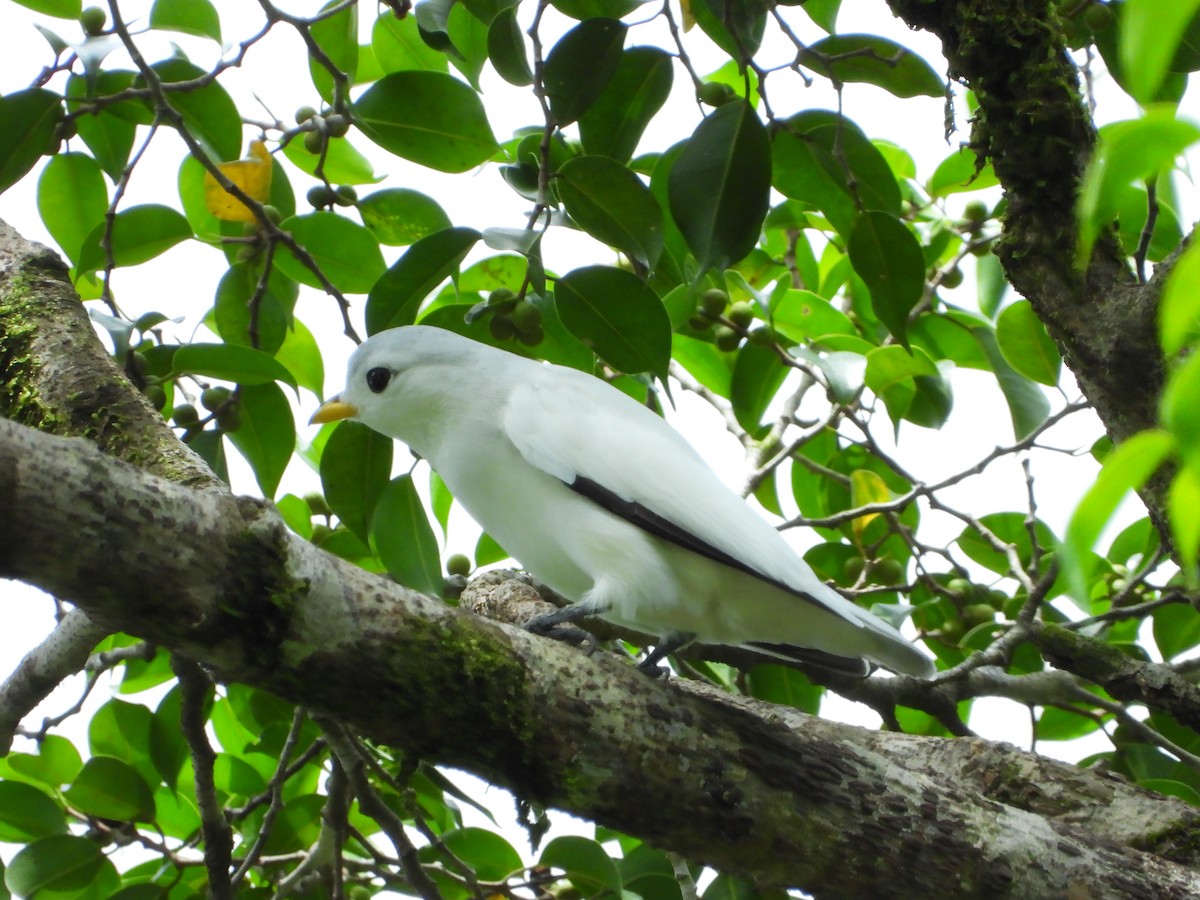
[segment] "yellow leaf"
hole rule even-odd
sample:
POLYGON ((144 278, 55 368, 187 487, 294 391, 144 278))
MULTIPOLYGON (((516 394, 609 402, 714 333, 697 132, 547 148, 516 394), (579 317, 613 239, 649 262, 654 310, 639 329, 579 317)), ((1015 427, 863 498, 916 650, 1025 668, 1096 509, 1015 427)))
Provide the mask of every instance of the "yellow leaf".
MULTIPOLYGON (((851 500, 851 507, 859 507, 874 503, 884 503, 891 499, 891 493, 881 476, 871 470, 857 469, 850 474, 851 500)), ((881 513, 869 513, 852 519, 852 529, 855 541, 859 543, 866 528, 881 513)))
MULTIPOLYGON (((218 167, 225 176, 251 198, 261 203, 265 202, 269 193, 273 164, 271 156, 263 141, 255 140, 250 143, 249 157, 231 162, 218 163, 218 167)), ((256 220, 250 208, 223 188, 210 173, 205 172, 205 205, 212 214, 222 221, 239 222, 252 222, 256 220)))

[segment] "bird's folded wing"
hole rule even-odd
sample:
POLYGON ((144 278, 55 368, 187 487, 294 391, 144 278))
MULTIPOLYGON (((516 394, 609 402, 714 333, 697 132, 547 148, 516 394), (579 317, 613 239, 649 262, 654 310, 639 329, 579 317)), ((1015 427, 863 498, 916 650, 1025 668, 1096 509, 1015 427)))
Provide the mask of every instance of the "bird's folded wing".
POLYGON ((504 416, 505 433, 526 460, 612 512, 651 533, 784 588, 821 605, 854 607, 817 579, 773 527, 719 480, 692 447, 660 417, 630 398, 587 375, 563 369, 549 369, 513 389, 504 416))

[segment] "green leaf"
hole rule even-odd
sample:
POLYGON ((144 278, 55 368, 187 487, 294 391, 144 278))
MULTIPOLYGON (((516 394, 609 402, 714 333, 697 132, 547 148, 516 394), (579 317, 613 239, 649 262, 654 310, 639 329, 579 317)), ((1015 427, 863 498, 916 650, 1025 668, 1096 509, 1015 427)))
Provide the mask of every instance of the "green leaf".
POLYGON ((970 146, 963 146, 954 151, 939 164, 928 182, 927 189, 932 197, 943 197, 955 193, 981 190, 998 185, 999 181, 993 170, 990 162, 985 160, 980 168, 978 155, 970 146))
POLYGON ((86 762, 82 771, 71 786, 64 793, 64 797, 71 807, 85 814, 121 821, 152 821, 155 809, 153 795, 145 781, 134 768, 119 759, 103 756, 94 756, 86 762))
POLYGON ((1192 242, 1179 258, 1169 276, 1163 292, 1159 313, 1159 324, 1162 347, 1166 356, 1173 356, 1188 346, 1200 342, 1200 243, 1192 242))
POLYGON ((1152 613, 1154 639, 1164 660, 1168 661, 1200 644, 1200 616, 1189 604, 1171 604, 1156 610, 1152 613))
POLYGON ((640 46, 622 51, 616 70, 597 99, 580 117, 578 123, 582 144, 586 153, 608 156, 623 164, 631 159, 648 124, 665 102, 670 92, 673 79, 673 61, 671 56, 659 48, 640 46))
POLYGON ((1100 128, 1100 137, 1083 178, 1078 207, 1080 231, 1078 262, 1081 266, 1087 264, 1093 245, 1101 233, 1118 215, 1123 191, 1136 181, 1149 179, 1172 167, 1177 156, 1200 139, 1200 126, 1176 117, 1173 105, 1163 104, 1146 109, 1142 118, 1112 123, 1100 128))
POLYGON ((487 41, 488 56, 497 72, 504 80, 515 86, 522 87, 532 84, 533 78, 527 55, 523 32, 516 18, 516 10, 510 7, 502 10, 492 19, 488 30, 487 41))
POLYGON ((760 47, 766 26, 767 8, 765 4, 755 3, 728 3, 724 0, 693 0, 689 5, 692 14, 704 33, 738 64, 739 70, 745 69, 747 63, 760 47))
POLYGON ((393 246, 409 245, 434 233, 451 227, 451 221, 442 208, 434 199, 420 192, 404 188, 394 188, 377 191, 359 200, 357 207, 365 225, 381 243, 393 246))
POLYGON ((78 19, 82 10, 82 0, 16 0, 19 4, 40 13, 58 18, 69 19, 78 19))
POLYGON ((341 521, 364 542, 368 541, 371 521, 378 499, 390 480, 393 454, 393 440, 357 422, 343 420, 332 432, 322 452, 320 463, 322 490, 329 505, 341 521))
POLYGON ((813 715, 818 713, 823 692, 821 688, 815 685, 801 672, 779 665, 756 665, 746 673, 746 681, 749 695, 769 702, 793 707, 813 715))
POLYGON ((56 128, 63 114, 62 97, 40 87, 12 93, 0 98, 0 120, 5 124, 0 130, 0 193, 25 176, 41 155, 51 152, 56 128))
POLYGON ((1035 735, 1038 740, 1057 741, 1073 740, 1095 732, 1100 727, 1100 723, 1090 715, 1056 707, 1045 707, 1037 719, 1035 727, 1035 735))
POLYGON ((302 141, 294 140, 285 145, 282 150, 285 157, 304 172, 315 176, 319 166, 325 179, 333 183, 355 185, 376 183, 384 177, 376 175, 372 163, 345 138, 330 138, 326 143, 324 162, 322 166, 320 154, 310 153, 303 145, 302 141))
POLYGON ((413 70, 447 72, 447 59, 445 55, 430 47, 422 40, 415 16, 397 17, 393 15, 379 15, 372 28, 372 49, 376 59, 385 73, 413 70))
POLYGON ((815 205, 844 238, 850 235, 860 209, 885 211, 898 216, 901 210, 900 189, 885 157, 852 121, 833 112, 822 110, 809 110, 785 120, 772 136, 773 186, 787 197, 815 205))
MULTIPOLYGON (((286 219, 281 225, 308 253, 335 288, 346 293, 367 293, 385 270, 386 266, 378 243, 366 228, 334 212, 319 211, 286 219)), ((284 246, 274 256, 274 263, 285 275, 307 286, 318 288, 324 287, 314 273, 284 246)))
POLYGON ((560 127, 576 121, 598 98, 619 66, 627 26, 615 19, 599 17, 586 19, 563 35, 547 55, 543 71, 543 82, 552 115, 560 127))
POLYGON ((67 832, 66 816, 59 804, 42 791, 30 785, 15 781, 0 781, 0 840, 12 843, 26 843, 40 838, 67 832))
POLYGON ((291 408, 282 390, 274 383, 242 387, 239 394, 240 427, 227 434, 231 441, 251 465, 260 489, 266 498, 274 497, 280 481, 295 448, 295 427, 291 408))
POLYGON ((353 106, 356 123, 369 138, 385 149, 402 157, 437 170, 451 173, 467 171, 491 157, 498 149, 478 94, 460 81, 444 73, 423 71, 405 71, 387 75, 364 93, 353 106))
POLYGON ((150 15, 150 28, 174 31, 210 38, 220 44, 222 39, 218 12, 209 0, 155 0, 150 15))
POLYGON ((838 13, 840 9, 841 0, 806 0, 802 5, 803 11, 821 28, 827 33, 831 34, 835 32, 838 13))
POLYGON ((49 733, 40 743, 37 754, 11 753, 0 762, 0 771, 7 767, 4 777, 18 776, 22 779, 35 781, 57 790, 61 786, 73 781, 82 767, 82 760, 78 751, 69 739, 49 733))
POLYGON ((63 153, 52 157, 44 167, 38 183, 37 204, 43 223, 72 264, 78 261, 84 241, 103 220, 108 204, 108 193, 100 165, 92 158, 80 153, 63 153))
POLYGON ((1193 466, 1200 469, 1200 417, 1197 413, 1200 408, 1200 354, 1192 353, 1180 367, 1170 374, 1161 399, 1161 417, 1163 425, 1177 439, 1181 456, 1193 466))
MULTIPOLYGON (((155 64, 151 66, 162 81, 170 104, 183 116, 183 123, 189 133, 205 147, 207 151, 221 161, 237 160, 242 154, 242 125, 241 116, 234 102, 222 86, 216 80, 210 80, 201 87, 184 90, 170 90, 173 83, 205 78, 208 72, 179 56, 155 64)), ((134 83, 139 87, 145 87, 145 81, 139 77, 134 83)))
POLYGON ((1174 449, 1174 440, 1166 432, 1155 430, 1136 434, 1117 446, 1109 456, 1094 483, 1080 502, 1070 520, 1058 559, 1071 594, 1079 600, 1086 600, 1088 595, 1083 564, 1120 503, 1130 491, 1139 489, 1174 449))
POLYGON ((451 7, 447 21, 447 33, 457 54, 450 55, 450 62, 465 76, 472 87, 477 91, 481 90, 479 78, 488 56, 487 42, 488 32, 487 25, 470 12, 465 5, 459 3, 451 7))
MULTIPOLYGON (((481 881, 502 882, 523 868, 520 856, 512 846, 499 834, 480 828, 473 827, 454 830, 441 835, 442 845, 456 859, 467 865, 481 881)), ((452 861, 447 859, 440 848, 429 846, 418 850, 418 857, 423 863, 436 861, 453 865, 452 861)))
POLYGON ((996 324, 996 337, 1001 353, 1009 364, 1020 374, 1034 381, 1050 386, 1057 385, 1062 361, 1057 347, 1027 300, 1021 299, 1008 306, 1001 314, 996 324))
POLYGON ((726 104, 713 112, 698 126, 671 168, 668 184, 669 205, 672 216, 702 268, 724 268, 746 256, 757 242, 769 204, 771 147, 766 129, 748 102, 737 100, 726 104))
POLYGON ((555 184, 567 212, 578 226, 596 239, 613 247, 651 269, 655 265, 663 248, 663 216, 657 202, 649 190, 636 175, 620 163, 603 156, 580 156, 569 161, 560 169, 555 184))
POLYGON ((976 259, 978 305, 980 310, 985 316, 994 317, 1004 297, 1008 293, 1009 286, 999 259, 996 255, 989 253, 976 259))
POLYGON ((197 342, 180 346, 173 358, 173 366, 176 372, 210 377, 243 385, 261 385, 281 380, 293 388, 297 386, 294 376, 277 359, 252 347, 223 343, 203 343, 197 342))
POLYGON ((411 475, 405 475, 391 480, 380 494, 371 520, 370 543, 373 550, 384 564, 389 574, 399 583, 414 590, 437 596, 441 594, 443 587, 438 542, 416 490, 411 475))
POLYGON ((87 891, 89 897, 108 897, 115 893, 121 882, 113 864, 103 853, 100 844, 85 837, 70 835, 57 835, 44 838, 26 846, 14 856, 5 873, 5 885, 16 895, 28 898, 76 897, 87 891))
POLYGON ((1042 390, 1010 367, 1001 353, 994 333, 987 327, 980 326, 971 329, 988 359, 1009 407, 1016 439, 1021 440, 1037 429, 1050 414, 1050 404, 1042 390))
POLYGON ((843 34, 827 37, 801 51, 798 60, 800 64, 836 82, 862 82, 879 86, 897 97, 908 98, 921 95, 942 97, 946 89, 942 79, 924 59, 901 45, 881 37, 863 34, 843 34))
MULTIPOLYGON (((118 267, 138 265, 154 258, 192 235, 191 226, 183 215, 172 208, 156 204, 145 204, 124 209, 115 216, 111 237, 111 250, 114 265, 118 267)), ((81 274, 105 268, 108 261, 101 243, 107 223, 102 222, 95 226, 81 246, 76 271, 81 274)))
MULTIPOLYGON (((310 26, 310 35, 335 68, 346 75, 343 91, 355 82, 358 65, 358 5, 352 4, 342 8, 335 14, 321 18, 310 26)), ((335 101, 335 81, 329 70, 315 56, 309 55, 309 69, 313 83, 321 97, 329 104, 335 101)), ((331 0, 321 7, 322 12, 339 5, 339 0, 331 0)))
POLYGON ((1127 0, 1120 12, 1120 36, 1118 44, 1126 86, 1132 96, 1142 104, 1148 104, 1157 99, 1161 87, 1169 72, 1183 37, 1193 19, 1200 14, 1200 0, 1178 0, 1172 3, 1163 3, 1158 0, 1127 0))
POLYGON ((856 328, 847 316, 824 298, 810 291, 789 288, 773 301, 771 309, 771 323, 776 330, 791 340, 798 342, 813 341, 830 334, 857 334, 856 328))
POLYGON ((253 347, 257 338, 257 349, 273 356, 283 343, 291 314, 298 292, 298 286, 275 269, 271 271, 265 290, 252 305, 258 290, 261 273, 259 265, 245 263, 234 263, 222 278, 217 289, 211 323, 226 343, 253 347))
POLYGON ((324 386, 324 363, 315 339, 309 329, 299 319, 293 319, 292 326, 275 356, 294 375, 299 386, 305 388, 320 396, 324 386))
POLYGON ((415 323, 419 306, 436 287, 456 272, 463 260, 480 237, 480 233, 470 228, 448 228, 421 239, 406 251, 397 262, 382 275, 371 289, 367 302, 365 316, 368 334, 374 334, 384 329, 415 323))
POLYGON ((557 281, 555 287, 555 305, 564 326, 613 368, 626 373, 652 372, 665 382, 671 349, 670 320, 661 302, 651 289, 634 274, 614 267, 591 266, 575 269, 557 281))
POLYGON ((543 848, 538 865, 562 870, 578 892, 586 896, 593 896, 607 891, 620 897, 623 886, 622 878, 613 860, 598 842, 581 836, 565 835, 553 839, 543 848))
POLYGON ((1195 513, 1200 507, 1200 471, 1194 463, 1179 468, 1172 480, 1168 495, 1168 514, 1175 546, 1179 554, 1181 567, 1188 584, 1194 587, 1197 583, 1197 561, 1200 556, 1200 518, 1195 513))
POLYGON ((907 347, 907 322, 909 313, 922 297, 925 281, 925 265, 919 242, 908 228, 898 219, 887 212, 868 210, 858 216, 848 241, 848 253, 855 270, 867 285, 874 313, 903 346, 907 347))
POLYGON ((789 368, 782 364, 777 354, 770 348, 748 343, 737 352, 730 384, 730 396, 737 421, 749 432, 757 432, 768 407, 789 372, 789 368))

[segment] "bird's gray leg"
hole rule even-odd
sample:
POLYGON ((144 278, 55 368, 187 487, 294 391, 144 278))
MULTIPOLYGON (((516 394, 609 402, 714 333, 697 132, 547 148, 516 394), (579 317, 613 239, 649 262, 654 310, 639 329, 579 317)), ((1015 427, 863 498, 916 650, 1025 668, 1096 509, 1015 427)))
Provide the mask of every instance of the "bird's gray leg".
POLYGON ((654 677, 666 674, 664 669, 657 665, 660 661, 693 641, 696 635, 682 632, 675 632, 665 636, 646 657, 636 666, 639 670, 654 677))
POLYGON ((525 625, 527 631, 576 644, 586 644, 588 656, 593 653, 598 644, 596 637, 585 630, 568 624, 593 614, 595 610, 585 604, 573 603, 548 613, 531 618, 525 625), (565 624, 569 626, 565 628, 557 628, 565 624))

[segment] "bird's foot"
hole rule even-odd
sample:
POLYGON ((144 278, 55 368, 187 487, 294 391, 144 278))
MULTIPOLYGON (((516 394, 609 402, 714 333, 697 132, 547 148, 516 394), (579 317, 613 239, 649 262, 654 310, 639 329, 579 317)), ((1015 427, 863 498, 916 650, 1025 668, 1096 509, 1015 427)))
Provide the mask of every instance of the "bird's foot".
POLYGON ((580 613, 569 606, 530 619, 525 626, 527 631, 576 645, 584 645, 588 656, 592 655, 598 645, 597 637, 589 632, 568 623, 580 617, 580 613))
POLYGON ((659 665, 659 662, 691 642, 696 637, 692 634, 680 633, 674 633, 664 637, 662 641, 647 653, 646 657, 637 665, 638 670, 654 678, 665 677, 671 673, 669 667, 659 665))

